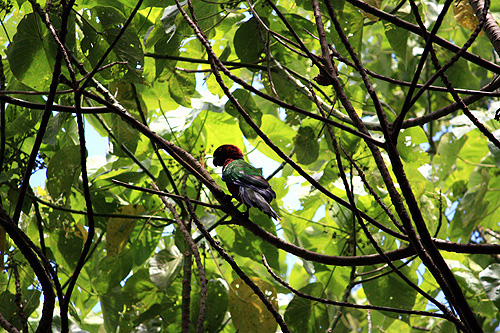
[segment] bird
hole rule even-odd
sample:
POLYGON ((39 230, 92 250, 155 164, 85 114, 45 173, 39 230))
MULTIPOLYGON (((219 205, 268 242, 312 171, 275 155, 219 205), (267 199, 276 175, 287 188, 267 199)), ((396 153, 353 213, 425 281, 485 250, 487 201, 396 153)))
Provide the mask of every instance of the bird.
POLYGON ((213 154, 213 160, 214 166, 223 166, 222 179, 227 185, 229 192, 239 201, 245 204, 248 208, 255 207, 276 220, 281 219, 273 209, 269 203, 276 198, 276 194, 266 179, 262 175, 262 169, 253 166, 244 160, 244 156, 241 150, 235 145, 226 144, 218 147, 213 154))

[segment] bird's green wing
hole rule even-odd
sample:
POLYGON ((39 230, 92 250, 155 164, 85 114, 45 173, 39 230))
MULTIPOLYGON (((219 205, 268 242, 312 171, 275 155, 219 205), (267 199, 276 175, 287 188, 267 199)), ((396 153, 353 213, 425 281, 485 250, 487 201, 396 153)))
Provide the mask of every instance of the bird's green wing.
POLYGON ((262 169, 254 167, 245 161, 239 159, 231 162, 224 168, 222 176, 224 181, 227 182, 242 185, 246 184, 251 185, 256 187, 265 188, 269 187, 269 183, 262 177, 262 169))

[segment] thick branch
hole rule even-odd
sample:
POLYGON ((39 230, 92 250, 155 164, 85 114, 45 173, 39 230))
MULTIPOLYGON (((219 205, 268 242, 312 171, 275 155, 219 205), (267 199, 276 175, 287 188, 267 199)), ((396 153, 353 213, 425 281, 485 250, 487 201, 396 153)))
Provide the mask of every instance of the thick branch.
MULTIPOLYGON (((486 16, 486 21, 483 27, 483 30, 495 49, 496 53, 500 56, 500 28, 497 23, 495 19, 488 9, 486 16)), ((468 0, 475 13, 476 17, 480 18, 483 14, 485 4, 484 0, 468 0)))

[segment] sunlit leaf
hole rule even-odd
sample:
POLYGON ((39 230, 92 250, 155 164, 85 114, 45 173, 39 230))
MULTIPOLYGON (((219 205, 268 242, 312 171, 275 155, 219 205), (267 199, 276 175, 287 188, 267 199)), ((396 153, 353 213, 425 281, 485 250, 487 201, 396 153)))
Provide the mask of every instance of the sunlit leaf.
MULTIPOLYGON (((238 278, 233 281, 230 286, 229 299, 229 308, 234 326, 242 333, 263 332, 275 332, 277 327, 276 321, 264 304, 254 292, 243 280, 238 278)), ((278 306, 276 289, 267 282, 256 277, 250 278, 264 294, 276 310, 278 306)))
MULTIPOLYGON (((368 1, 363 1, 365 2, 371 6, 376 8, 380 10, 381 2, 380 0, 366 0, 368 1)), ((378 17, 372 14, 362 11, 363 15, 372 21, 378 21, 379 19, 378 17)))
POLYGON ((500 309, 500 264, 490 264, 486 269, 479 273, 479 278, 488 298, 500 309))
POLYGON ((149 263, 149 270, 151 281, 159 288, 163 290, 167 290, 179 273, 184 259, 184 254, 180 253, 177 247, 173 246, 163 250, 155 254, 151 259, 149 263))
POLYGON ((55 62, 56 44, 45 25, 36 13, 32 13, 25 16, 19 24, 17 33, 14 35, 12 43, 7 50, 7 58, 10 64, 12 72, 18 79, 26 85, 36 90, 42 91, 48 89, 52 76, 53 67, 55 62))
MULTIPOLYGON (((131 234, 136 222, 136 219, 132 218, 111 217, 108 221, 106 235, 106 247, 108 256, 114 256, 120 253, 129 240, 131 234)), ((144 207, 139 205, 129 205, 127 206, 123 206, 114 212, 115 214, 134 215, 139 215, 144 211, 144 207)))
POLYGON ((463 27, 470 30, 474 30, 478 23, 478 21, 470 4, 468 1, 460 0, 456 0, 453 5, 453 12, 455 20, 463 27))

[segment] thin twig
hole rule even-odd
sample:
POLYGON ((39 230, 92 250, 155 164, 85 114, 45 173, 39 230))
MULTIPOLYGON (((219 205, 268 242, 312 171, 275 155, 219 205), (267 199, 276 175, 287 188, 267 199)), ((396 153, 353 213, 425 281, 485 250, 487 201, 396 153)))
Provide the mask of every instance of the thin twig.
POLYGON ((78 92, 82 93, 85 88, 90 84, 94 76, 101 67, 103 63, 107 57, 112 51, 134 18, 140 8, 142 4, 143 0, 138 0, 136 5, 131 12, 125 23, 122 25, 114 40, 110 43, 108 47, 92 70, 87 76, 86 79, 80 87, 78 92))
MULTIPOLYGON (((189 200, 186 200, 186 203, 191 216, 199 231, 204 234, 205 238, 212 247, 216 249, 219 254, 232 268, 239 277, 250 287, 263 303, 273 316, 277 322, 283 332, 290 332, 286 324, 281 316, 264 294, 258 287, 241 269, 234 260, 212 237, 209 232, 205 229, 203 225, 197 216, 189 200)), ((176 0, 179 7, 178 0, 176 0)))
MULTIPOLYGON (((161 196, 165 196, 174 199, 184 199, 184 197, 180 195, 177 195, 158 190, 150 189, 130 184, 126 183, 113 179, 112 182, 118 185, 132 189, 139 190, 139 191, 158 195, 161 196)), ((191 202, 201 206, 217 209, 219 209, 222 207, 220 205, 216 205, 207 203, 197 200, 193 199, 189 199, 191 202)))
MULTIPOLYGON (((199 252, 196 244, 192 238, 190 233, 187 229, 185 224, 180 218, 177 212, 173 206, 169 203, 165 196, 160 196, 160 198, 166 207, 170 210, 174 217, 180 230, 183 234, 186 241, 190 247, 196 263, 197 264, 200 281, 200 290, 201 296, 200 305, 200 309, 196 331, 196 332, 201 333, 203 330, 203 325, 205 316, 206 304, 207 285, 207 281, 205 273, 199 252)), ((185 201, 188 207, 192 219, 197 218, 193 209, 190 203, 190 200, 185 197, 185 201)), ((156 190, 159 190, 155 183, 152 183, 152 187, 156 190)), ((189 333, 189 323, 188 325, 188 331, 189 333)))
MULTIPOLYGON (((74 287, 86 261, 86 259, 91 247, 95 233, 95 222, 94 217, 87 170, 87 152, 85 138, 84 123, 82 113, 78 112, 81 102, 81 94, 77 91, 74 95, 75 105, 77 112, 76 114, 80 147, 80 162, 82 182, 83 192, 86 206, 88 226, 86 240, 76 266, 74 270, 64 296, 64 300, 60 300, 61 313, 68 313, 72 294, 74 287)), ((65 331, 69 328, 69 323, 67 318, 62 319, 62 330, 65 331)))
POLYGON ((261 254, 263 263, 266 268, 271 276, 277 281, 293 293, 300 297, 311 300, 319 302, 325 304, 329 304, 337 306, 343 306, 351 308, 376 310, 408 314, 411 315, 430 316, 435 317, 452 319, 446 315, 439 313, 423 311, 411 310, 381 306, 369 305, 358 304, 338 301, 317 297, 303 293, 297 290, 292 287, 281 278, 273 272, 266 259, 264 255, 261 254))

